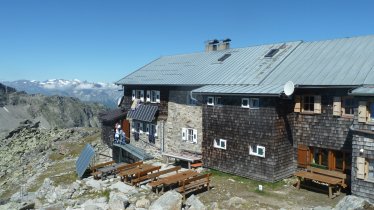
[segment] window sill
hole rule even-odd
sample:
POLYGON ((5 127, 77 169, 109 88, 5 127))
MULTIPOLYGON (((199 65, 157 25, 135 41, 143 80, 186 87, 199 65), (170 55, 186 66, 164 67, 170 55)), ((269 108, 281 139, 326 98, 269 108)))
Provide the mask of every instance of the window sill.
POLYGON ((249 155, 255 156, 263 158, 265 158, 265 156, 256 154, 254 153, 250 153, 249 155))
POLYGON ((355 118, 354 117, 354 115, 344 114, 340 117, 344 118, 351 119, 355 118))
POLYGON ((221 147, 213 146, 214 148, 219 149, 226 150, 226 148, 221 147))
POLYGON ((316 115, 319 113, 315 113, 310 111, 302 111, 304 112, 300 112, 300 114, 307 115, 316 115))

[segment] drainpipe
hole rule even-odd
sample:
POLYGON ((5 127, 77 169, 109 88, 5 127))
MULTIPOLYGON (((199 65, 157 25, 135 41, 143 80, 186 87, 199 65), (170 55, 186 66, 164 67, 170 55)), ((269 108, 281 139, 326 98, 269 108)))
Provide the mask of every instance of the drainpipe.
POLYGON ((160 135, 161 139, 161 151, 163 154, 164 150, 164 120, 161 120, 160 123, 160 127, 161 127, 160 131, 161 131, 160 135))

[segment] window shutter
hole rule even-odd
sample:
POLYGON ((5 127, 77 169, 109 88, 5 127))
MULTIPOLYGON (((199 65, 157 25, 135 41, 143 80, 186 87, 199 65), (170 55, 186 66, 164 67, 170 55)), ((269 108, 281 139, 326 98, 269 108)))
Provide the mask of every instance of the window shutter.
POLYGON ((358 114, 358 122, 366 122, 367 120, 367 110, 366 101, 359 101, 358 114))
POLYGON ((187 140, 187 129, 186 128, 182 128, 182 140, 185 141, 187 140))
POLYGON ((341 116, 341 98, 339 97, 334 97, 333 102, 333 115, 336 116, 341 116))
POLYGON ((156 93, 156 103, 160 103, 160 91, 155 91, 156 93))
POLYGON ((300 112, 301 110, 301 97, 299 96, 295 96, 295 101, 294 112, 300 112))
POLYGON ((321 112, 321 96, 317 95, 315 95, 314 98, 314 113, 320 114, 321 112))
POLYGON ((195 128, 193 131, 193 142, 196 143, 197 143, 197 131, 195 128))
POLYGON ((150 92, 148 89, 146 92, 146 102, 150 102, 151 101, 150 96, 150 92))
POLYGON ((137 91, 133 90, 132 91, 132 100, 135 100, 136 96, 136 93, 135 92, 137 91))
POLYGON ((359 157, 357 157, 357 163, 356 178, 359 179, 364 179, 365 177, 365 158, 359 157))
POLYGON ((144 102, 144 90, 141 90, 140 93, 140 98, 141 102, 144 102))

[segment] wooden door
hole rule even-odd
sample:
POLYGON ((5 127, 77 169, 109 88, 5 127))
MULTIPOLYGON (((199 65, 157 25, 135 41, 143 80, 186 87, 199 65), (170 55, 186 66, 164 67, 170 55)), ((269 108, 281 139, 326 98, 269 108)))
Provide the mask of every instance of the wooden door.
POLYGON ((127 139, 129 140, 130 138, 130 124, 128 120, 122 120, 122 129, 125 133, 127 139))
POLYGON ((310 152, 308 147, 304 145, 298 145, 298 167, 301 167, 305 168, 310 165, 310 152))

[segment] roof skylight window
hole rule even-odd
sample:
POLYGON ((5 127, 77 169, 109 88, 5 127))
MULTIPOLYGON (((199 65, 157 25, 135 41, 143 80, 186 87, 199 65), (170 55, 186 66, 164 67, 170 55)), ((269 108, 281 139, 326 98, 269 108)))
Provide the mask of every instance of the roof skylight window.
POLYGON ((222 62, 227 59, 227 58, 231 56, 231 55, 229 52, 228 54, 224 54, 221 58, 218 59, 218 61, 222 62))
POLYGON ((280 50, 278 49, 272 49, 263 57, 267 58, 271 58, 280 50))

